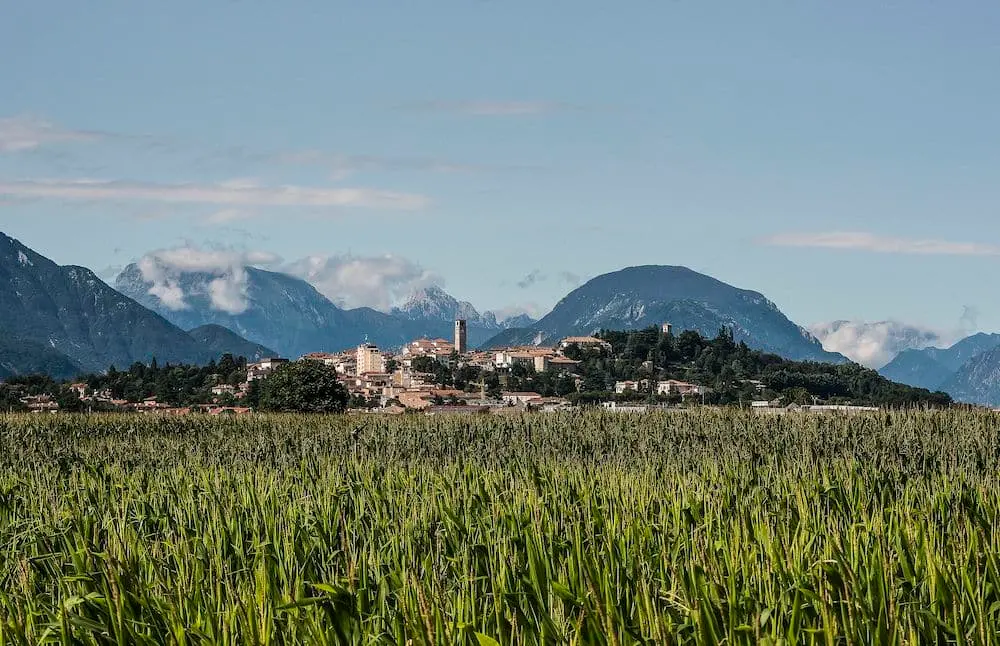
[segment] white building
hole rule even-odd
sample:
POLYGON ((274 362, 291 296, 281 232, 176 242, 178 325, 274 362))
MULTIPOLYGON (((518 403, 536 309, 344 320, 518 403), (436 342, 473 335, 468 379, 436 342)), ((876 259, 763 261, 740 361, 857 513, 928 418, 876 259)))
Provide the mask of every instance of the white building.
POLYGON ((622 404, 617 402, 604 402, 600 405, 606 410, 609 411, 627 413, 645 413, 650 409, 646 406, 622 404))
POLYGON ((623 394, 626 392, 638 392, 643 383, 637 381, 628 380, 624 381, 619 381, 615 383, 615 394, 623 394))
POLYGON ((677 394, 683 396, 695 395, 696 396, 704 394, 705 390, 703 386, 688 383, 676 380, 668 380, 658 382, 657 387, 657 394, 662 395, 666 395, 677 394))
POLYGON ((509 369, 519 365, 528 368, 533 368, 536 355, 530 352, 513 350, 505 350, 495 353, 495 364, 498 369, 509 369))
POLYGON ((502 400, 507 404, 511 405, 528 404, 534 402, 539 402, 542 400, 542 396, 535 392, 503 392, 501 396, 502 400))

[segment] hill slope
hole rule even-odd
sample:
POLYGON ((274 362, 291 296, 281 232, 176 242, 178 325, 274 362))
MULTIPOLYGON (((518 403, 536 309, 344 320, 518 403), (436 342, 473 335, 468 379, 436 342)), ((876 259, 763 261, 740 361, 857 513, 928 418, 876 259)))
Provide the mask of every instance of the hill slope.
POLYGON ((706 336, 713 337, 722 326, 732 328, 736 341, 744 341, 751 347, 794 359, 840 362, 846 361, 843 356, 825 351, 817 339, 785 317, 773 303, 757 292, 739 289, 684 267, 664 266, 642 266, 628 268, 594 278, 562 299, 550 313, 530 327, 505 331, 487 342, 486 346, 550 343, 569 335, 592 334, 602 329, 638 329, 667 322, 673 324, 676 331, 695 330, 706 336))
POLYGON ((921 350, 909 349, 900 353, 888 364, 879 369, 879 373, 890 380, 920 388, 935 389, 939 388, 953 375, 953 371, 934 358, 933 354, 921 350))
POLYGON ((1000 405, 1000 347, 996 347, 977 355, 961 366, 943 385, 943 389, 959 401, 996 407, 1000 405))
POLYGON ((228 329, 222 326, 209 324, 191 330, 187 333, 215 358, 229 353, 235 357, 243 357, 252 362, 276 356, 276 352, 266 347, 247 340, 228 329))
POLYGON ((31 353, 31 357, 4 355, 10 370, 31 370, 32 362, 57 362, 56 371, 69 369, 69 365, 59 361, 56 356, 38 351, 38 345, 50 348, 84 370, 101 371, 112 365, 124 367, 136 361, 148 361, 154 357, 162 361, 197 363, 209 358, 204 348, 182 330, 106 285, 91 271, 82 267, 60 266, 6 235, 0 234, 0 329, 5 337, 33 343, 18 346, 31 353))
POLYGON ((9 337, 0 333, 0 380, 30 374, 46 374, 58 379, 67 379, 75 377, 82 372, 79 366, 63 354, 47 345, 14 337, 9 337))

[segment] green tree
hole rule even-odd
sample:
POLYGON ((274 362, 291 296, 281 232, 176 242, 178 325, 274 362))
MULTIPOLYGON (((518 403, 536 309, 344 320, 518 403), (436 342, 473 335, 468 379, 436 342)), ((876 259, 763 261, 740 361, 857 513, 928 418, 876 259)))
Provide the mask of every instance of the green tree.
POLYGON ((280 366, 262 383, 260 397, 260 409, 268 411, 322 413, 340 413, 346 409, 350 397, 345 387, 338 381, 336 370, 319 362, 307 361, 297 361, 280 366))
POLYGON ((26 409, 20 400, 19 393, 15 388, 9 385, 0 383, 0 412, 18 412, 26 409))

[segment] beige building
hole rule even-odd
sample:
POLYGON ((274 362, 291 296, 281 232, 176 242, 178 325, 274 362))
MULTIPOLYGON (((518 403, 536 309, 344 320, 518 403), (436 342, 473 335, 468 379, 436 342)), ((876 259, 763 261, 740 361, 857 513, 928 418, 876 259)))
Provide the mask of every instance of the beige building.
POLYGON ((358 377, 359 376, 371 373, 384 373, 386 365, 385 357, 377 347, 373 344, 365 342, 357 348, 356 367, 358 377))

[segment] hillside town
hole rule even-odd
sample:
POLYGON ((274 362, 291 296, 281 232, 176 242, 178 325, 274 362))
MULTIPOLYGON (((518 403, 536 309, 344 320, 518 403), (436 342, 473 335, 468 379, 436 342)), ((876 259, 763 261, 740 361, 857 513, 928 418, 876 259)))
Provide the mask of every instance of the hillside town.
MULTIPOLYGON (((349 397, 348 413, 398 414, 415 412, 425 414, 543 412, 563 411, 581 403, 602 406, 606 411, 632 413, 704 405, 714 392, 710 386, 674 378, 656 377, 650 361, 644 361, 634 373, 641 376, 604 382, 598 390, 587 382, 582 357, 615 357, 607 336, 568 336, 551 346, 516 346, 487 350, 469 349, 467 320, 455 320, 453 339, 419 337, 394 350, 384 350, 366 340, 357 347, 335 353, 313 352, 294 359, 273 356, 249 363, 229 357, 200 370, 208 371, 192 379, 203 384, 182 404, 135 391, 130 395, 93 379, 63 386, 66 410, 118 411, 171 414, 245 415, 255 412, 256 392, 280 367, 297 362, 315 362, 329 369, 349 397), (525 389, 537 376, 543 376, 557 388, 525 389), (586 391, 592 396, 583 402, 579 396, 586 391)), ((878 409, 841 402, 820 402, 814 397, 791 401, 776 399, 763 381, 742 378, 740 386, 748 395, 745 406, 756 413, 781 413, 798 410, 821 412, 860 412, 878 409)), ((35 413, 53 413, 64 409, 55 393, 35 392, 20 397, 22 408, 35 413)), ((674 339, 671 324, 663 323, 652 332, 661 338, 674 339)), ((149 370, 157 370, 155 360, 149 370)))

